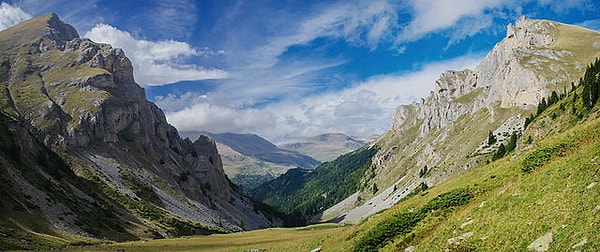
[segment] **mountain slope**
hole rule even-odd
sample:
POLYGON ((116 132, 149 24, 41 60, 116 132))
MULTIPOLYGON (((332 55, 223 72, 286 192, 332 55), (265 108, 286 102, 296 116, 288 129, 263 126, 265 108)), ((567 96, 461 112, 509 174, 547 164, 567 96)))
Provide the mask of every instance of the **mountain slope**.
POLYGON ((208 136, 216 141, 222 158, 225 172, 233 182, 247 189, 251 189, 263 183, 271 180, 283 174, 290 169, 296 168, 313 169, 321 163, 310 156, 294 151, 280 148, 267 140, 257 135, 253 134, 220 133, 218 134, 206 132, 182 132, 182 135, 191 139, 195 139, 199 136, 204 135, 208 136))
POLYGON ((284 144, 279 146, 281 148, 296 151, 312 157, 321 162, 326 162, 331 161, 341 155, 358 149, 367 143, 342 134, 330 133, 328 134, 324 134, 312 137, 296 142, 284 144))
MULTIPOLYGON (((379 149, 371 160, 369 168, 365 170, 357 190, 348 197, 327 209, 314 218, 322 221, 333 220, 350 223, 357 223, 382 210, 390 207, 417 190, 437 185, 484 165, 506 154, 506 147, 515 148, 518 154, 523 146, 515 146, 515 139, 523 134, 526 118, 535 112, 536 106, 555 93, 556 97, 567 95, 567 90, 582 77, 586 67, 600 55, 600 33, 578 27, 545 20, 531 20, 523 17, 514 24, 508 24, 506 37, 495 46, 474 70, 446 71, 435 83, 435 90, 426 98, 417 103, 398 107, 394 116, 392 128, 371 144, 379 149)), ((271 188, 276 191, 283 189, 271 188)), ((328 186, 343 186, 337 184, 328 186)))
MULTIPOLYGON (((75 30, 53 14, 47 14, 22 23, 0 32, 0 109, 2 116, 3 141, 8 147, 1 159, 7 172, 2 174, 3 181, 12 185, 13 199, 2 199, 2 206, 25 210, 24 215, 3 216, 2 232, 16 232, 43 240, 45 233, 64 244, 74 237, 121 239, 150 238, 209 232, 220 232, 267 227, 276 225, 269 216, 259 211, 226 177, 214 141, 202 136, 194 142, 180 138, 175 128, 168 124, 162 110, 146 100, 144 90, 135 83, 130 62, 121 50, 80 38, 75 30), (27 220, 32 213, 43 217, 36 223, 27 220), (89 210, 92 206, 103 211, 95 213, 89 210)), ((10 243, 18 248, 22 245, 10 243)))
POLYGON ((356 251, 364 251, 365 246, 375 246, 383 251, 395 251, 407 249, 417 251, 437 251, 441 250, 458 251, 540 251, 595 250, 600 246, 597 215, 600 208, 598 180, 600 149, 600 114, 597 106, 592 109, 585 108, 581 99, 584 88, 580 87, 574 92, 570 92, 555 104, 536 116, 524 132, 518 144, 521 148, 518 155, 512 155, 473 170, 423 192, 417 193, 358 226, 350 236, 350 246, 356 251), (404 216, 423 207, 438 196, 465 189, 472 195, 463 205, 432 212, 415 223, 400 222, 399 216, 404 216), (406 227, 403 231, 390 232, 388 227, 395 225, 406 227))
POLYGON ((343 199, 347 197, 357 190, 362 190, 365 188, 359 188, 359 182, 365 172, 371 165, 370 160, 378 149, 374 144, 370 146, 365 146, 354 152, 342 155, 331 162, 327 162, 322 164, 314 170, 292 169, 285 174, 254 189, 250 193, 254 198, 274 207, 278 211, 290 216, 289 225, 301 225, 308 221, 311 216, 343 199))
POLYGON ((381 189, 378 193, 358 192, 354 197, 368 200, 356 209, 352 204, 341 204, 325 212, 323 219, 335 218, 343 215, 346 222, 357 222, 381 210, 389 207, 422 184, 433 186, 492 161, 498 150, 509 144, 511 135, 521 135, 524 128, 525 119, 541 100, 551 96, 552 91, 562 95, 583 75, 587 65, 600 55, 600 33, 578 27, 545 20, 531 20, 523 17, 514 24, 508 24, 506 37, 495 46, 474 70, 449 71, 441 75, 429 97, 418 103, 398 107, 394 117, 392 129, 384 134, 375 142, 382 148, 373 159, 373 165, 361 183, 366 188, 376 186, 381 189), (491 131, 497 140, 493 143, 487 142, 491 131))

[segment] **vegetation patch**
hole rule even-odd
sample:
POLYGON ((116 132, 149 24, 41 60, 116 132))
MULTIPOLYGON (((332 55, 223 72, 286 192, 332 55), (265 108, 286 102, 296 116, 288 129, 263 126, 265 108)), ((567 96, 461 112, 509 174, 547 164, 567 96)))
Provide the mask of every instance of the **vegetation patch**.
POLYGON ((440 210, 446 212, 452 211, 454 207, 462 206, 468 204, 474 196, 470 189, 460 188, 442 194, 436 197, 421 207, 418 211, 406 212, 394 215, 380 223, 366 233, 357 243, 353 251, 375 251, 385 246, 397 236, 409 234, 417 224, 431 213, 440 210))
POLYGON ((568 148, 567 144, 562 143, 555 146, 546 147, 532 152, 527 155, 522 162, 522 172, 530 172, 535 169, 541 166, 555 157, 559 157, 564 155, 568 148))

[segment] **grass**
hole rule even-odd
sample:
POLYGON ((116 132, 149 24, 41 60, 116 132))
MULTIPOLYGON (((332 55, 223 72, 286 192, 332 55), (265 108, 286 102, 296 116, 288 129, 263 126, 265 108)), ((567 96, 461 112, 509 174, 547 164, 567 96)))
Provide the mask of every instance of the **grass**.
POLYGON ((484 90, 484 88, 479 87, 481 88, 476 88, 476 89, 460 97, 454 99, 453 102, 462 103, 468 104, 474 102, 480 95, 484 90))
POLYGON ((316 248, 321 247, 333 248, 333 251, 344 251, 340 240, 340 235, 348 232, 352 228, 348 226, 344 227, 335 224, 321 224, 300 228, 275 228, 231 234, 220 234, 208 236, 195 236, 170 239, 119 243, 88 247, 67 249, 67 251, 80 251, 83 249, 89 251, 116 251, 120 250, 131 251, 209 251, 213 252, 228 251, 246 251, 254 249, 258 251, 309 251, 316 248))

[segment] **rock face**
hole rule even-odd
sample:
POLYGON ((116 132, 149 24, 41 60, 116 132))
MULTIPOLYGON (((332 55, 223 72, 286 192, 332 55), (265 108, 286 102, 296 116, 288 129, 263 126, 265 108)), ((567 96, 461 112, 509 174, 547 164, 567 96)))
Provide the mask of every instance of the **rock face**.
MULTIPOLYGON (((93 178, 121 195, 151 202, 167 215, 218 229, 231 231, 269 227, 277 224, 272 218, 255 209, 253 204, 225 175, 215 142, 206 137, 200 137, 194 142, 180 137, 176 129, 168 124, 162 111, 155 105, 147 101, 144 90, 135 83, 132 66, 122 50, 80 38, 74 28, 64 23, 54 14, 46 14, 0 32, 0 62, 2 73, 0 77, 3 87, 1 106, 4 113, 25 125, 34 138, 72 162, 79 164, 74 170, 82 176, 93 178), (144 193, 138 187, 151 189, 144 193)), ((168 235, 166 224, 151 224, 158 232, 168 235)), ((141 219, 148 219, 142 214, 136 213, 129 204, 128 209, 141 219)), ((113 200, 122 197, 114 195, 113 200)))
MULTIPOLYGON (((532 20, 522 17, 514 24, 508 24, 506 37, 494 47, 474 70, 467 69, 460 71, 451 70, 443 73, 435 83, 434 89, 428 98, 423 100, 421 105, 415 107, 419 110, 419 118, 427 118, 427 124, 422 126, 421 133, 425 134, 433 128, 442 128, 451 124, 461 115, 478 111, 484 108, 491 110, 499 100, 501 108, 521 107, 526 109, 537 105, 541 99, 549 96, 552 91, 553 85, 561 84, 577 79, 586 63, 584 58, 582 61, 568 61, 577 53, 572 51, 557 49, 553 45, 560 33, 558 26, 566 25, 548 21, 532 20), (464 101, 452 102, 461 97, 465 97, 464 101), (554 73, 548 73, 540 71, 549 69, 554 73), (471 93, 477 89, 481 89, 478 94, 471 93)), ((398 108, 391 127, 397 130, 402 124, 407 112, 406 108, 398 108)))
POLYGON ((247 191, 279 176, 283 174, 290 169, 301 167, 305 169, 314 169, 321 163, 310 156, 291 150, 279 147, 258 135, 252 134, 221 133, 217 134, 208 132, 198 132, 188 131, 180 133, 185 137, 196 138, 201 135, 205 135, 215 140, 224 164, 224 169, 229 178, 236 184, 241 186, 247 191))
POLYGON ((585 67, 597 57, 600 50, 600 33, 579 27, 543 20, 532 20, 522 17, 514 24, 508 24, 506 37, 494 47, 474 70, 446 71, 434 84, 434 89, 429 96, 417 103, 398 107, 394 115, 391 130, 381 136, 376 142, 380 149, 373 159, 372 174, 361 181, 365 187, 387 188, 376 194, 361 193, 359 198, 367 199, 363 205, 349 211, 347 206, 344 211, 338 206, 326 212, 324 219, 344 215, 347 222, 358 222, 369 215, 392 205, 422 183, 432 186, 488 162, 500 144, 505 143, 513 132, 519 134, 523 129, 524 118, 530 115, 542 98, 549 97, 553 90, 561 94, 582 76, 585 67), (498 139, 497 143, 490 145, 486 142, 491 131, 498 139))

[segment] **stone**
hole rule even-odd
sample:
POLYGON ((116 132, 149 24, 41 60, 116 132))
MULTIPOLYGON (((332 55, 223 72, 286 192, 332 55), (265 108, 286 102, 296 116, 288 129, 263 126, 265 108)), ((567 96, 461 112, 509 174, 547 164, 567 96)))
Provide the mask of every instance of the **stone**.
POLYGON ((538 238, 527 247, 528 251, 540 252, 544 252, 549 250, 550 244, 553 240, 553 235, 552 231, 551 231, 538 238))

